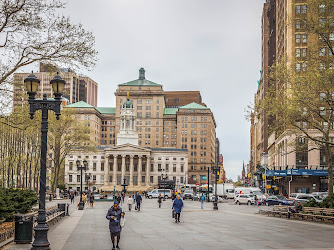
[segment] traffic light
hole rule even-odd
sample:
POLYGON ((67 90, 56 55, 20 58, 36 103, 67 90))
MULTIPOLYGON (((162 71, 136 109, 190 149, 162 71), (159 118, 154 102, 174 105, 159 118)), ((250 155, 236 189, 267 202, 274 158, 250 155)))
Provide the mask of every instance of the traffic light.
POLYGON ((262 175, 263 179, 267 178, 265 176, 265 174, 262 175))

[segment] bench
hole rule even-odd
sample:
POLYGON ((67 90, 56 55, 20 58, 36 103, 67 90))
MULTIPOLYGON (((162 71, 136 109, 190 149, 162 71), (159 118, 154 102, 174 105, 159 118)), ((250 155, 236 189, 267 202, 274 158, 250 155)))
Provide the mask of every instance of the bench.
POLYGON ((259 213, 262 214, 267 214, 268 216, 272 215, 276 217, 276 215, 282 217, 284 216, 289 217, 288 215, 290 214, 290 218, 294 218, 298 219, 315 221, 326 222, 324 223, 334 222, 334 209, 328 208, 305 207, 304 206, 302 211, 298 213, 291 213, 289 212, 289 208, 293 209, 295 207, 293 206, 276 205, 270 210, 260 210, 259 213))
POLYGON ((269 215, 273 215, 275 218, 277 214, 279 216, 281 217, 284 216, 288 217, 289 212, 289 208, 292 206, 280 205, 274 205, 273 209, 272 210, 268 210, 267 213, 268 217, 269 215))
MULTIPOLYGON (((49 226, 53 225, 58 222, 61 218, 65 216, 65 211, 61 211, 56 205, 54 206, 53 206, 46 208, 46 222, 48 225, 49 226)), ((37 224, 37 217, 38 213, 36 212, 33 213, 34 217, 34 226, 38 225, 37 224)))

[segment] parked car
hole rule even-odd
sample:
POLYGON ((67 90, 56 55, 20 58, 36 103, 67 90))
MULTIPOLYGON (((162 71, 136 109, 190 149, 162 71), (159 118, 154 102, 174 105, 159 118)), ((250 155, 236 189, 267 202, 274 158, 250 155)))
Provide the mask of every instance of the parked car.
POLYGON ((194 195, 193 191, 189 190, 185 190, 183 193, 182 197, 184 198, 182 199, 189 199, 194 200, 194 195))
POLYGON ((265 204, 268 206, 273 205, 293 205, 294 203, 294 201, 293 200, 289 200, 284 196, 281 195, 277 196, 269 196, 266 200, 265 204))
POLYGON ((160 193, 162 197, 165 196, 165 198, 170 198, 172 197, 172 193, 170 189, 155 189, 150 192, 148 192, 147 197, 150 199, 154 198, 158 198, 159 196, 160 193))
POLYGON ((238 195, 237 195, 235 199, 235 203, 238 205, 243 204, 251 205, 254 204, 255 200, 255 196, 251 194, 240 194, 238 195))
POLYGON ((294 204, 298 204, 296 203, 299 202, 302 204, 313 199, 318 202, 321 202, 322 200, 323 199, 319 196, 314 195, 310 194, 299 194, 295 199, 294 204))
POLYGON ((328 192, 313 192, 312 195, 319 196, 323 199, 327 197, 328 196, 328 192))
POLYGON ((305 194, 307 193, 292 193, 289 195, 289 199, 295 200, 295 199, 298 195, 305 194))

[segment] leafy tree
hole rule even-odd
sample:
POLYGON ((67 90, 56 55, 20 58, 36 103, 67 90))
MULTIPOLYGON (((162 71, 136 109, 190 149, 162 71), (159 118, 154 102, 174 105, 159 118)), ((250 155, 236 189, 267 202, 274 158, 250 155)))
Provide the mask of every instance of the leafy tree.
POLYGON ((83 151, 92 151, 96 150, 94 146, 95 144, 90 138, 90 134, 91 130, 90 127, 84 125, 79 122, 75 119, 75 109, 65 108, 61 111, 61 116, 59 120, 56 120, 55 116, 49 116, 50 124, 48 137, 49 156, 52 160, 55 166, 52 168, 51 183, 51 188, 54 192, 59 182, 64 177, 63 168, 65 159, 69 152, 75 148, 79 148, 83 151))
MULTIPOLYGON (((44 62, 67 66, 75 69, 83 66, 89 69, 95 65, 97 53, 94 49, 95 39, 92 32, 85 30, 81 24, 75 24, 67 17, 61 14, 61 9, 66 6, 63 0, 2 0, 0 3, 0 37, 2 38, 0 42, 0 51, 1 55, 0 62, 0 92, 7 95, 11 90, 10 86, 12 83, 13 74, 21 68, 33 63, 44 62)), ((0 102, 4 101, 3 97, 0 102)))

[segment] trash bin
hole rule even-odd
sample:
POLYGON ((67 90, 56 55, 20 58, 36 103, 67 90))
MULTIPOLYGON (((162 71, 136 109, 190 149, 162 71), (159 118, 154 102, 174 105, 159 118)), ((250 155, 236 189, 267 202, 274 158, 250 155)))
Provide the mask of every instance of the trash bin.
POLYGON ((65 212, 65 214, 64 212, 62 216, 65 216, 66 212, 66 203, 58 203, 57 206, 58 204, 58 209, 65 212))
POLYGON ((32 242, 33 230, 33 215, 28 215, 18 214, 16 215, 15 216, 15 235, 14 242, 18 243, 19 244, 28 244, 32 242))

